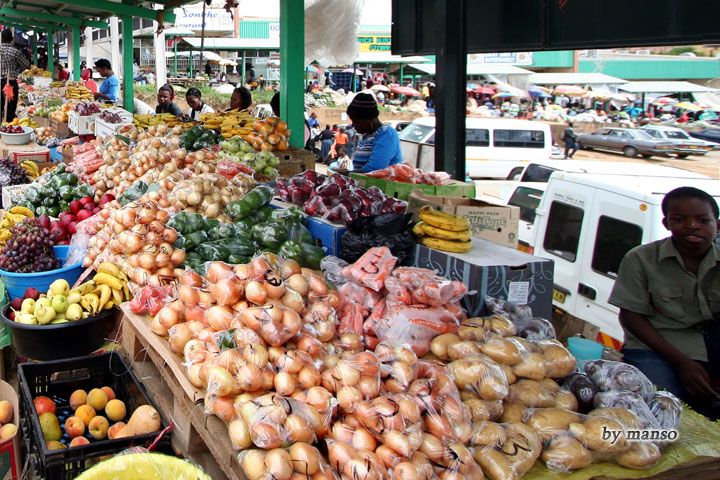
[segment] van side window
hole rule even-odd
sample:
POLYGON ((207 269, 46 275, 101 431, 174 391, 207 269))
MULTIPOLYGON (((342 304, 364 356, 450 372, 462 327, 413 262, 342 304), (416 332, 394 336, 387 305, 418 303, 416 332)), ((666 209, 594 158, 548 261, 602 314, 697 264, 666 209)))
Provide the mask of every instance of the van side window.
POLYGON ((543 246, 546 251, 573 263, 576 260, 584 212, 581 208, 572 206, 558 202, 554 202, 551 204, 543 246))
POLYGON ((642 238, 642 228, 637 225, 607 216, 600 216, 598 223, 597 234, 594 247, 591 265, 592 269, 598 273, 612 278, 616 278, 619 267, 622 260, 626 253, 631 249, 641 244, 642 238))
POLYGON ((466 129, 466 146, 487 147, 489 146, 489 131, 486 129, 466 129))
POLYGON ((495 129, 493 135, 493 146, 498 147, 523 148, 537 148, 541 149, 545 147, 545 136, 543 131, 533 130, 509 130, 495 129))
POLYGON ((556 169, 545 166, 534 164, 529 164, 524 173, 520 181, 523 182, 535 182, 548 183, 550 176, 556 169))
POLYGON ((543 192, 542 190, 526 187, 518 187, 510 198, 508 202, 509 205, 520 207, 520 219, 529 223, 529 224, 533 224, 536 216, 536 210, 541 200, 543 192))

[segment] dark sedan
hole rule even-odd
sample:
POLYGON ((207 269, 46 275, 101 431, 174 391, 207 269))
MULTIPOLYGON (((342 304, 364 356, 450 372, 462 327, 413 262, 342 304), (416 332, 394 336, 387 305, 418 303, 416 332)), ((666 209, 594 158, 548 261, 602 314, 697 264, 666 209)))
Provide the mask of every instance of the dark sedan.
POLYGON ((717 144, 713 147, 716 149, 720 149, 720 128, 710 128, 695 132, 688 132, 691 136, 696 138, 717 144))
POLYGON ((590 134, 579 134, 577 140, 579 149, 597 149, 618 151, 629 157, 635 157, 639 154, 647 158, 654 156, 668 156, 674 152, 672 143, 655 139, 646 132, 640 130, 624 128, 602 128, 590 134))

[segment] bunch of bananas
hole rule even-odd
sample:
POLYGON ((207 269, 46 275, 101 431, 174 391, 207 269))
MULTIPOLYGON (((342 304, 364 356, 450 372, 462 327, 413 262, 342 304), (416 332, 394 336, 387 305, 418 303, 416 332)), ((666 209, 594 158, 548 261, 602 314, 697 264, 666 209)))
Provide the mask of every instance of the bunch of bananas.
POLYGON ((470 251, 472 249, 470 225, 467 219, 448 214, 434 209, 428 206, 425 206, 420 209, 419 215, 420 221, 413 228, 413 233, 416 235, 418 243, 434 249, 451 252, 462 253, 470 251))
POLYGON ((2 126, 25 126, 33 128, 37 128, 40 126, 29 117, 27 117, 20 119, 16 117, 10 122, 3 122, 2 126))
POLYGON ((41 173, 39 169, 38 164, 33 161, 25 160, 20 165, 25 169, 27 176, 31 179, 35 179, 41 175, 41 173))
POLYGON ((29 209, 21 206, 15 206, 5 212, 3 219, 0 222, 0 249, 5 246, 6 242, 12 235, 9 229, 13 226, 26 218, 32 218, 36 215, 29 209))
POLYGON ((240 112, 236 111, 226 111, 224 112, 218 112, 214 113, 200 114, 200 121, 203 122, 206 129, 220 129, 221 135, 225 138, 229 138, 240 135, 241 136, 246 135, 254 131, 253 124, 261 119, 257 117, 252 117, 249 112, 245 111, 240 112))
POLYGON ((63 82, 61 81, 54 81, 50 83, 49 87, 52 88, 58 88, 63 87, 63 82))
POLYGON ((93 92, 82 84, 72 82, 67 84, 66 97, 67 99, 86 100, 94 100, 93 92))
POLYGON ((118 306, 125 301, 129 301, 131 297, 127 284, 128 280, 124 273, 122 273, 117 265, 109 262, 103 262, 98 266, 96 275, 90 280, 71 290, 68 296, 75 294, 80 296, 79 302, 85 312, 91 315, 118 306))
POLYGON ((165 113, 156 115, 148 114, 140 115, 135 113, 133 120, 134 125, 138 128, 146 128, 151 125, 159 125, 164 124, 172 127, 182 124, 181 120, 177 117, 169 113, 165 113))

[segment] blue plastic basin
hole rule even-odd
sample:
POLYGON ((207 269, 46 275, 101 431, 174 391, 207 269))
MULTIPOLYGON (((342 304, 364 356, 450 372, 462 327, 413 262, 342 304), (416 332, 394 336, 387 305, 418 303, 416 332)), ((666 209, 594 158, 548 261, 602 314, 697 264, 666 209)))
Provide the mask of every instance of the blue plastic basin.
MULTIPOLYGON (((66 279, 71 286, 75 283, 82 273, 84 269, 81 262, 71 266, 45 272, 29 273, 17 273, 0 270, 0 275, 8 292, 10 301, 16 298, 23 296, 27 288, 33 287, 40 291, 40 293, 45 293, 53 282, 58 279, 66 279)), ((68 252, 69 246, 54 246, 54 251, 55 257, 60 259, 64 262, 68 252)))
POLYGON ((577 337, 570 337, 568 340, 568 349, 573 356, 575 356, 579 369, 584 372, 584 364, 588 361, 601 359, 603 352, 603 345, 593 341, 577 337))

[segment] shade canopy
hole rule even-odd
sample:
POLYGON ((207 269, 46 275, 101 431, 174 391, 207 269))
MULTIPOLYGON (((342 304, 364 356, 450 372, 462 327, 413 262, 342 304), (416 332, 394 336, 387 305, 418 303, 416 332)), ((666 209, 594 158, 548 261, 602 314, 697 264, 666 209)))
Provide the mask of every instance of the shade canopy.
POLYGON ((405 86, 393 86, 391 90, 393 93, 409 96, 421 96, 421 93, 413 88, 405 86))
POLYGON ((618 86, 618 89, 633 93, 681 93, 704 92, 716 92, 719 90, 685 81, 640 81, 638 82, 630 82, 626 84, 618 86))

